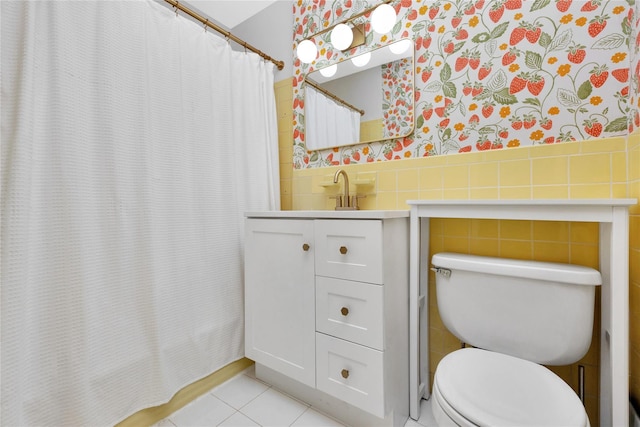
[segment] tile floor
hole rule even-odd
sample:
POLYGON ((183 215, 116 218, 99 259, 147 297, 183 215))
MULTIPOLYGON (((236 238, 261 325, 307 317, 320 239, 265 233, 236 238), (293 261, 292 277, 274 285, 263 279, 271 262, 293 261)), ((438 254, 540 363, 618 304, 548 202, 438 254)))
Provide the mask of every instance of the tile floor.
MULTIPOLYGON (((196 400, 155 425, 155 427, 210 427, 217 426, 226 427, 237 426, 248 427, 252 426, 293 427, 345 427, 343 424, 315 410, 308 405, 279 391, 267 384, 255 378, 255 372, 253 366, 218 386, 196 400)), ((409 418, 404 427, 431 427, 435 426, 429 403, 422 399, 421 406, 421 416, 417 422, 409 418)))

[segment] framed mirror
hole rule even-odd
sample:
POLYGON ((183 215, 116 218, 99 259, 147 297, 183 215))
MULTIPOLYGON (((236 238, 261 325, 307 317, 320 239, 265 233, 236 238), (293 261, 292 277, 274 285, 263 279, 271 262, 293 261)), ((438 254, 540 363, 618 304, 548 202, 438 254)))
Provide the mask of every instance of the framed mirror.
POLYGON ((414 47, 412 39, 403 39, 312 72, 305 77, 305 141, 309 151, 404 137, 410 135, 414 129, 414 47))

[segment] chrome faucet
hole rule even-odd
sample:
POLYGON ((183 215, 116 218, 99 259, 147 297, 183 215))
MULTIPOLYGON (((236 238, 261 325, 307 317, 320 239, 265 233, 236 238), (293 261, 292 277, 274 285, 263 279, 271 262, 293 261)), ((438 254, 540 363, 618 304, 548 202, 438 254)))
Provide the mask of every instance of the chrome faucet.
POLYGON ((358 210, 357 200, 358 196, 349 196, 349 181, 348 176, 345 170, 340 169, 335 172, 333 183, 337 184, 339 180, 339 176, 343 174, 344 182, 344 196, 338 195, 334 196, 336 199, 336 210, 358 210))

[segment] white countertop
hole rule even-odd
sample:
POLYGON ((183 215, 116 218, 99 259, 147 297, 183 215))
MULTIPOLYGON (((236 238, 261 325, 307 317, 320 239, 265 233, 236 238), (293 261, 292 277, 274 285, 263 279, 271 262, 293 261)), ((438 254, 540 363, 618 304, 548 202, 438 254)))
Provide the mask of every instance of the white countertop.
POLYGON ((302 219, 307 218, 330 219, 380 219, 403 218, 409 218, 410 210, 360 210, 350 211, 346 210, 342 211, 332 210, 289 210, 287 211, 272 211, 250 212, 245 212, 245 217, 250 218, 298 218, 302 219))

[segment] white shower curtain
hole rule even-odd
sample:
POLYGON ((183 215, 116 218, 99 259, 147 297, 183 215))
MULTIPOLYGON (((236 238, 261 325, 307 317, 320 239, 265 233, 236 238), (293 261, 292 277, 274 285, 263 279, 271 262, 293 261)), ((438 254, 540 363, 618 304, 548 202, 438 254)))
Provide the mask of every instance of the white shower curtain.
POLYGON ((277 136, 272 64, 263 62, 257 55, 235 52, 222 39, 154 1, 5 1, 1 3, 2 71, 2 158, 1 421, 5 426, 110 426, 140 409, 167 401, 182 387, 243 356, 242 218, 245 210, 278 209, 279 203, 277 136))
POLYGON ((360 113, 337 102, 306 84, 305 91, 305 138, 307 149, 311 151, 334 147, 356 144, 360 141, 360 113))

